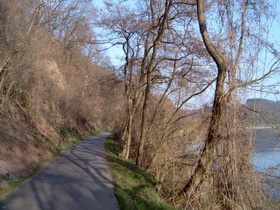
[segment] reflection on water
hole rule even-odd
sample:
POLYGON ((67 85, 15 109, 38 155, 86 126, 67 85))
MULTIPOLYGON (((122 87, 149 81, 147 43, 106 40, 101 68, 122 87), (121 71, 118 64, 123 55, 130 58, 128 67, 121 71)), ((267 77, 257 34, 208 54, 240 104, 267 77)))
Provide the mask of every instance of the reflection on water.
POLYGON ((265 179, 267 180, 266 185, 266 189, 269 194, 274 198, 280 200, 280 185, 279 181, 280 175, 280 141, 279 136, 275 133, 273 129, 269 128, 263 128, 261 129, 256 129, 255 145, 254 164, 257 171, 262 172, 266 174, 265 179), (277 176, 278 180, 275 178, 272 176, 277 176))
MULTIPOLYGON (((274 149, 276 150, 272 150, 264 152, 256 152, 254 155, 254 163, 257 171, 261 171, 262 172, 268 169, 272 170, 270 171, 275 171, 280 164, 279 162, 280 158, 280 149, 274 149)), ((279 173, 280 173, 280 169, 278 168, 279 173)))

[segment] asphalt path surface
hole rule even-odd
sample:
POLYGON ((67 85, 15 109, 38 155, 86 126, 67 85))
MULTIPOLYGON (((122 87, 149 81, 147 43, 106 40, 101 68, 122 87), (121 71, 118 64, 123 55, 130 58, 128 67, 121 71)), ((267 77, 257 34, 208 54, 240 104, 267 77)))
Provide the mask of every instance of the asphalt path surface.
POLYGON ((112 179, 105 154, 104 145, 105 139, 111 134, 108 132, 102 134, 88 138, 72 147, 46 166, 32 178, 26 182, 22 184, 13 192, 0 201, 0 209, 7 210, 109 210, 120 209, 113 191, 112 179))

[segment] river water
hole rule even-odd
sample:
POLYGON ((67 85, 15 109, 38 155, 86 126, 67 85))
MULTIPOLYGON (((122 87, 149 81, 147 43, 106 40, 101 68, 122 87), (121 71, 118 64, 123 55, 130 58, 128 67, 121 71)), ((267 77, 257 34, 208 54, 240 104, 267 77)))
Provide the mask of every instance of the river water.
POLYGON ((255 131, 255 146, 254 161, 254 165, 257 171, 265 173, 266 184, 265 184, 268 195, 269 194, 275 199, 280 200, 280 136, 271 128, 256 128, 255 131), (279 178, 275 178, 275 176, 278 177, 279 178))

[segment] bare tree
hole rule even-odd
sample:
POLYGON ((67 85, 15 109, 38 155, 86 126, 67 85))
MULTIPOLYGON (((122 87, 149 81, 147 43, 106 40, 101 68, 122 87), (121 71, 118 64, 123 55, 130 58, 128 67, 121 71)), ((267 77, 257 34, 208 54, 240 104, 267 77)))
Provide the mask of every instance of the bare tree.
MULTIPOLYGON (((181 130, 188 127, 188 114, 182 114, 184 108, 190 100, 204 92, 215 83, 211 116, 205 118, 203 123, 208 126, 207 136, 201 137, 205 140, 196 169, 185 188, 175 197, 175 202, 186 197, 191 201, 205 181, 210 172, 213 181, 217 177, 223 181, 215 182, 213 190, 218 190, 215 199, 229 199, 222 204, 226 209, 239 204, 241 195, 238 198, 236 189, 237 183, 237 176, 245 176, 242 167, 249 166, 251 144, 246 144, 246 127, 240 123, 238 91, 264 79, 277 70, 277 68, 270 68, 258 78, 254 72, 255 54, 260 52, 259 44, 270 49, 270 45, 263 45, 265 43, 256 31, 254 27, 262 24, 247 24, 251 21, 257 23, 266 8, 258 2, 240 1, 233 3, 229 1, 210 1, 204 5, 202 1, 160 1, 150 0, 136 8, 133 4, 125 6, 126 1, 119 1, 118 4, 111 1, 104 2, 111 13, 103 16, 102 26, 111 32, 110 39, 103 41, 112 45, 121 45, 123 50, 123 65, 120 73, 124 86, 126 101, 126 117, 122 131, 124 142, 122 155, 127 159, 130 155, 131 142, 134 141, 134 146, 139 143, 137 153, 132 155, 138 166, 151 169, 155 159, 163 154, 157 154, 169 143, 176 139, 181 130), (217 175, 220 170, 225 178, 234 173, 229 166, 233 166, 238 169, 234 179, 221 178, 217 175), (248 152, 244 159, 236 160, 237 151, 242 147, 247 149, 242 150, 244 154, 248 152), (210 18, 216 21, 208 31, 206 25, 206 18, 208 14, 210 18), (236 139, 241 139, 239 145, 235 147, 236 139), (257 12, 257 7, 262 7, 261 11, 257 12), (233 200, 233 205, 229 205, 229 200, 233 200), (155 149, 147 148, 151 145, 155 149), (199 23, 196 28, 197 18, 199 23), (198 12, 196 17, 193 13, 198 12), (257 45, 252 45, 257 41, 257 45), (231 146, 230 142, 234 142, 231 146)), ((166 169, 166 165, 162 169, 166 169)))
MULTIPOLYGON (((236 132, 242 132, 236 126, 241 123, 236 112, 238 108, 234 105, 237 99, 235 96, 237 88, 243 88, 257 81, 264 79, 275 70, 269 70, 259 78, 243 81, 237 78, 237 72, 240 68, 243 53, 246 49, 243 42, 248 42, 250 35, 248 24, 248 12, 249 8, 254 10, 254 3, 248 1, 244 2, 239 2, 239 10, 240 16, 236 19, 233 18, 234 14, 231 11, 233 5, 228 1, 216 3, 223 13, 222 17, 222 21, 227 21, 221 23, 226 25, 226 37, 230 47, 222 46, 223 40, 218 38, 219 43, 214 44, 209 35, 207 28, 206 20, 204 12, 205 8, 203 0, 197 0, 197 13, 200 31, 205 47, 217 66, 217 78, 211 117, 207 138, 196 168, 193 174, 185 187, 175 198, 175 203, 186 196, 190 206, 198 191, 204 182, 207 175, 215 168, 215 164, 219 166, 224 177, 218 178, 217 174, 213 172, 213 180, 218 179, 223 183, 214 184, 218 193, 218 199, 222 199, 222 207, 232 209, 238 206, 244 206, 256 205, 256 203, 252 204, 248 195, 246 184, 243 183, 241 187, 237 188, 238 182, 233 181, 233 176, 240 180, 245 179, 244 173, 250 173, 250 161, 252 149, 249 142, 241 139, 247 138, 238 136, 236 132), (235 150, 243 151, 246 158, 238 162, 235 160, 241 155, 234 152, 231 152, 235 150), (228 118, 230 112, 235 113, 232 117, 230 123, 228 118), (238 146, 235 142, 240 137, 238 146), (247 199, 240 198, 245 194, 247 199), (233 168, 237 169, 233 174, 233 168), (247 148, 247 150, 243 150, 240 148, 247 148), (232 130, 226 130, 227 127, 232 130), (215 161, 218 157, 219 161, 215 161), (238 19, 239 23, 235 22, 238 19)), ((252 60, 250 62, 257 62, 252 60)))

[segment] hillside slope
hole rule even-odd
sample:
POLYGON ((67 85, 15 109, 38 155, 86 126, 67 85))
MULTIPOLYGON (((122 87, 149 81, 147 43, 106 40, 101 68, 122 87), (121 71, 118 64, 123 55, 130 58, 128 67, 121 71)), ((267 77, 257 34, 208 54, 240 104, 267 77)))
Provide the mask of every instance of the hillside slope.
MULTIPOLYGON (((101 65, 96 58, 104 55, 94 50, 96 46, 91 47, 92 52, 87 51, 81 41, 66 44, 67 38, 62 36, 57 37, 54 30, 49 30, 55 22, 51 21, 39 24, 38 18, 45 20, 45 16, 39 17, 38 14, 47 14, 44 5, 35 5, 16 0, 0 1, 0 135, 0 188, 7 185, 6 179, 12 178, 16 180, 21 176, 31 173, 42 161, 50 158, 68 141, 75 141, 74 137, 92 133, 101 127, 105 128, 113 124, 114 114, 119 107, 115 103, 118 99, 119 80, 106 65, 101 65)), ((72 14, 69 24, 81 22, 85 19, 80 19, 72 14)), ((68 36, 72 28, 64 28, 61 24, 64 36, 68 36)), ((61 11, 61 16, 65 15, 68 11, 61 11)), ((69 8, 76 12, 70 4, 69 8)))
POLYGON ((274 101, 266 99, 258 98, 247 99, 245 106, 252 110, 247 113, 251 117, 249 118, 254 118, 254 121, 255 125, 261 125, 265 126, 270 125, 278 125, 280 122, 280 102, 278 101, 274 101))

